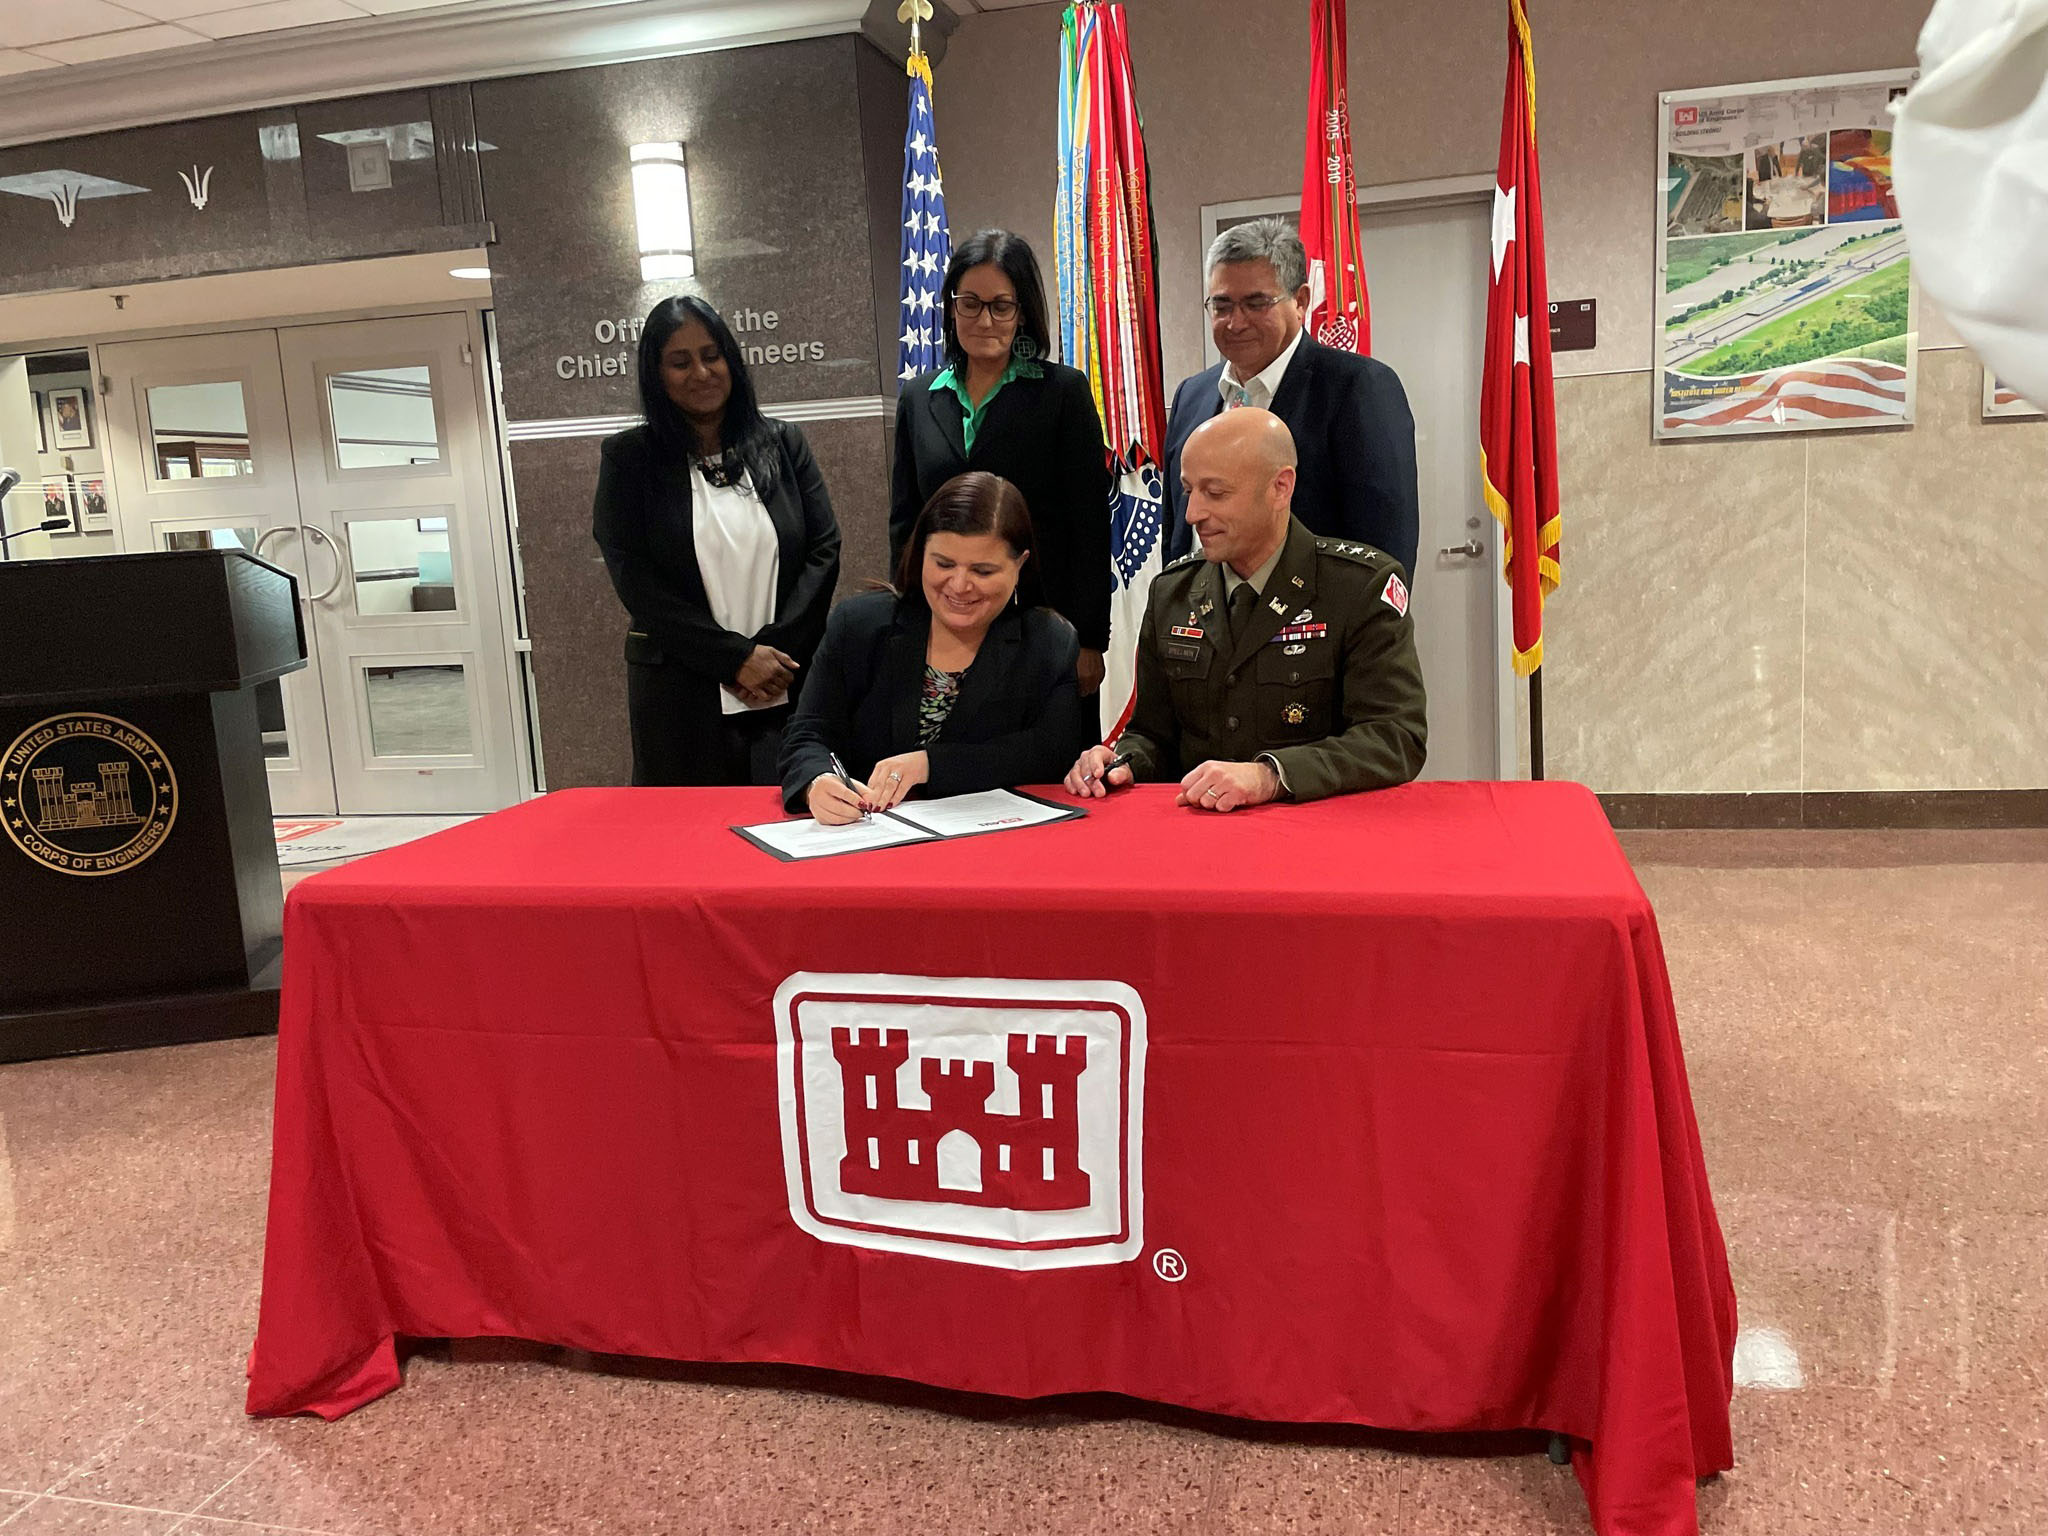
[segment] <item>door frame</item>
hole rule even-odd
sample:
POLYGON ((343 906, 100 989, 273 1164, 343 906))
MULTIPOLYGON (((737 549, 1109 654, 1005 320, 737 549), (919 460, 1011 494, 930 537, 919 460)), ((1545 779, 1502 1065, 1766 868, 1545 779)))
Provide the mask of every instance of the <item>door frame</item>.
MULTIPOLYGON (((467 299, 375 306, 366 308, 241 317, 213 322, 36 336, 5 343, 8 354, 60 350, 86 350, 102 412, 106 399, 99 347, 116 343, 203 337, 244 331, 457 313, 465 317, 466 340, 475 362, 469 371, 484 436, 483 453, 491 570, 498 590, 501 651, 507 668, 522 800, 542 792, 539 737, 527 660, 531 647, 523 625, 524 595, 516 576, 517 560, 510 480, 506 470, 505 418, 497 384, 497 360, 490 346, 484 316, 494 307, 491 295, 467 299)), ((110 465, 106 472, 116 497, 125 499, 129 490, 110 465)), ((126 553, 125 536, 115 518, 115 553, 126 553)))
MULTIPOLYGON (((1497 663, 1495 727, 1497 770, 1503 780, 1526 777, 1518 721, 1520 693, 1512 666, 1512 597, 1505 581, 1496 579, 1491 583, 1494 595, 1492 644, 1497 663)), ((1492 172, 1376 185, 1358 190, 1359 207, 1370 212, 1419 210, 1491 201, 1498 183, 1492 172)), ((1198 259, 1203 261, 1223 222, 1258 216, 1299 213, 1300 198, 1299 193, 1205 204, 1200 207, 1198 259)), ((1205 327, 1202 344, 1204 367, 1213 366, 1221 360, 1205 327)), ((1478 452, 1478 422, 1472 423, 1474 453, 1478 452)), ((1197 279, 1206 281, 1206 270, 1197 279)))

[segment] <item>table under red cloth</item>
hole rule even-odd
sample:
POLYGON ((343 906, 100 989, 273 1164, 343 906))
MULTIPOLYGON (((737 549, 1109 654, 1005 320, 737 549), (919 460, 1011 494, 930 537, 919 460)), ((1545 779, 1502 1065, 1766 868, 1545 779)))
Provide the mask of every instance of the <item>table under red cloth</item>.
POLYGON ((1175 807, 1170 787, 1124 790, 1072 823, 799 863, 779 862, 728 829, 778 814, 771 790, 565 790, 302 882, 287 903, 272 1189, 249 1412, 343 1415, 400 1385, 394 1337, 517 1337, 598 1352, 689 1360, 797 1363, 1018 1397, 1101 1390, 1247 1418, 1433 1431, 1539 1428, 1569 1433, 1596 1529, 1639 1536, 1696 1531, 1694 1479, 1729 1467, 1734 1297, 1702 1157, 1654 914, 1591 794, 1572 784, 1439 784, 1217 816, 1175 807))

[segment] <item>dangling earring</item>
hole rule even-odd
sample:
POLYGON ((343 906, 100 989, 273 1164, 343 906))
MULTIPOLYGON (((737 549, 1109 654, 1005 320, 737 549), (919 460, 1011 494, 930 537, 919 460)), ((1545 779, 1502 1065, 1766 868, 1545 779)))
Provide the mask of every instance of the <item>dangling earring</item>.
POLYGON ((1020 331, 1013 341, 1010 349, 1014 358, 1027 361, 1035 358, 1038 350, 1037 344, 1029 334, 1020 331))

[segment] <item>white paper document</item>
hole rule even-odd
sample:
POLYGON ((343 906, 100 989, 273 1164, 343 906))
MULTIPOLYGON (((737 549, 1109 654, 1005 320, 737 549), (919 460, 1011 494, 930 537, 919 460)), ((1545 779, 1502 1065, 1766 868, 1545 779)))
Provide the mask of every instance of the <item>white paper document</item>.
POLYGON ((933 833, 886 815, 878 815, 841 826, 825 826, 807 816, 733 829, 744 838, 783 860, 805 860, 935 840, 933 833))
POLYGON ((840 826, 823 826, 807 816, 731 829, 779 859, 797 861, 929 841, 953 839, 1050 824, 1086 816, 1082 808, 1062 806, 1005 789, 908 803, 856 822, 840 826))
POLYGON ((941 837, 952 838, 1040 825, 1070 819, 1079 814, 1078 807, 1065 807, 1002 789, 922 801, 907 801, 887 814, 923 828, 941 837))

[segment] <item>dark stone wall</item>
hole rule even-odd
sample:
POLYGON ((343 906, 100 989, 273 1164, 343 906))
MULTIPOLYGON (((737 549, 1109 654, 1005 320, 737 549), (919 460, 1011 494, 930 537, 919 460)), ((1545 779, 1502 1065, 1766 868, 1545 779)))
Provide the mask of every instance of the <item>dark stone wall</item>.
MULTIPOLYGON (((891 119, 882 57, 858 38, 838 37, 479 83, 472 88, 479 135, 499 147, 483 160, 485 199, 496 234, 491 260, 506 414, 514 422, 635 413, 634 321, 664 295, 687 287, 709 298, 734 325, 743 347, 782 348, 780 357, 750 363, 764 405, 877 396, 894 388, 882 370, 881 290, 888 288, 893 349, 894 251, 903 110, 901 81, 891 119), (689 283, 641 283, 628 146, 667 139, 685 144, 698 275, 689 283), (874 254, 888 244, 888 271, 877 273, 874 254)), ((624 782, 629 764, 621 651, 625 620, 588 530, 599 442, 594 437, 515 442, 512 455, 537 693, 550 787, 624 782)), ((887 421, 872 417, 804 422, 844 530, 846 584, 882 573, 886 560, 887 421)))
POLYGON ((475 246, 486 239, 468 87, 459 85, 235 114, 0 150, 0 292, 22 293, 69 287, 100 287, 162 279, 475 246), (347 140, 381 136, 392 150, 389 187, 353 192, 349 185, 347 140), (61 224, 57 205, 37 187, 68 184, 82 186, 71 227, 61 224), (180 174, 204 184, 205 207, 196 207, 180 174))

